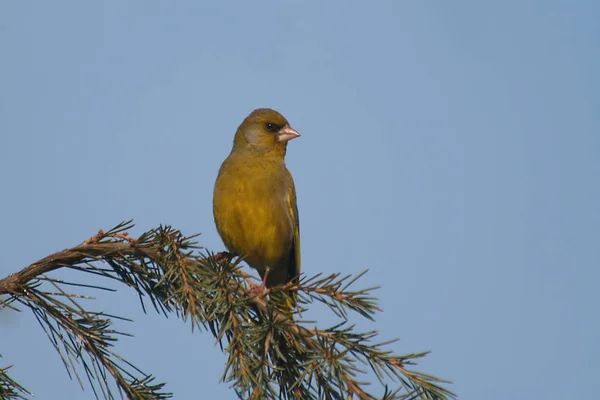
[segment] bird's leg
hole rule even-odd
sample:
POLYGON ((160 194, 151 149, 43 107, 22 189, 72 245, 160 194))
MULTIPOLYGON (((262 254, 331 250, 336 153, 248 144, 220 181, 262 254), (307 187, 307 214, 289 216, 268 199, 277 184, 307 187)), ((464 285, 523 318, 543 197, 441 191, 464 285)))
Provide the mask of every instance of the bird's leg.
POLYGON ((267 278, 270 270, 269 267, 266 267, 265 273, 264 273, 261 284, 252 288, 252 291, 256 292, 258 294, 263 294, 265 290, 267 278))
POLYGON ((261 289, 261 291, 264 291, 266 287, 266 283, 267 279, 270 269, 269 267, 266 267, 265 274, 264 274, 262 282, 260 286, 259 286, 261 289))

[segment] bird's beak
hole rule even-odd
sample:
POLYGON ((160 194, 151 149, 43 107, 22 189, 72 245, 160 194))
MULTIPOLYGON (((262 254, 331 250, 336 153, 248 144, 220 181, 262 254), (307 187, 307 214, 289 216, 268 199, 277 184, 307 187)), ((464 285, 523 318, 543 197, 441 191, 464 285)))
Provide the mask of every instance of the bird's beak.
POLYGON ((288 142, 288 141, 298 137, 302 135, 288 125, 285 125, 284 127, 279 130, 276 136, 278 142, 288 142))

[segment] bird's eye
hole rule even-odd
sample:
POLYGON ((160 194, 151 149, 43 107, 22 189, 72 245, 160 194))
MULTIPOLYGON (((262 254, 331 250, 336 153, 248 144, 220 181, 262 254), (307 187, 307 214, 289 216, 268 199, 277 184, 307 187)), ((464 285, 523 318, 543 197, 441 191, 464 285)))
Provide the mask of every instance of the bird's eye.
POLYGON ((267 123, 266 122, 265 127, 269 132, 277 132, 279 131, 281 127, 279 125, 271 123, 267 123))

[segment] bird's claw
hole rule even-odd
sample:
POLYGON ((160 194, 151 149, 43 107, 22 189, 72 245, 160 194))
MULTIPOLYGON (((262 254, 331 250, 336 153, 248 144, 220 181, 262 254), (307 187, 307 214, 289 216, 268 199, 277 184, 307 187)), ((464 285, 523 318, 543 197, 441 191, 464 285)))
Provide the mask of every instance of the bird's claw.
POLYGON ((214 259, 219 263, 221 263, 229 259, 230 258, 230 254, 227 252, 220 252, 214 255, 214 259))
POLYGON ((259 295, 264 295, 265 293, 266 286, 264 280, 261 284, 257 285, 251 284, 250 291, 252 293, 261 296, 259 295))
POLYGON ((265 295, 266 283, 269 272, 269 268, 267 266, 265 273, 264 273, 262 281, 260 285, 256 285, 250 284, 252 285, 250 290, 258 295, 265 295))

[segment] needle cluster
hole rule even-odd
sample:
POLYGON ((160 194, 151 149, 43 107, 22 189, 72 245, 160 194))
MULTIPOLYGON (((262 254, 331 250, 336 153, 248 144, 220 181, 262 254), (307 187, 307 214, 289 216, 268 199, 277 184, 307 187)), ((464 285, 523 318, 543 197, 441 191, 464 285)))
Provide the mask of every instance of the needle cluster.
MULTIPOLYGON (((0 280, 0 309, 24 307, 32 312, 62 360, 68 374, 84 387, 89 386, 97 398, 164 399, 172 397, 153 376, 142 371, 113 351, 119 336, 128 335, 112 328, 112 321, 121 317, 88 310, 80 305, 80 300, 88 297, 73 292, 78 286, 100 290, 111 290, 102 285, 90 286, 51 278, 50 273, 61 267, 119 282, 137 292, 144 312, 152 309, 165 315, 173 314, 190 323, 193 329, 200 328, 211 333, 227 356, 222 379, 230 385, 241 399, 450 399, 455 395, 443 386, 448 382, 410 369, 416 360, 428 353, 394 355, 389 348, 393 342, 377 342, 378 331, 359 332, 347 321, 352 314, 372 320, 379 310, 372 290, 377 288, 355 289, 357 277, 339 275, 304 277, 297 282, 271 288, 263 293, 257 292, 254 278, 242 270, 239 259, 233 260, 221 254, 215 255, 198 246, 194 236, 188 237, 170 226, 161 226, 133 239, 127 233, 134 225, 129 220, 106 232, 101 231, 78 246, 58 252, 0 280), (302 313, 313 303, 324 303, 337 318, 335 325, 319 329, 311 321, 301 321, 302 313), (292 315, 279 308, 278 303, 269 301, 269 293, 280 292, 297 296, 298 306, 292 315), (367 390, 372 384, 364 381, 369 370, 376 377, 380 388, 377 395, 367 390)), ((7 368, 0 368, 0 399, 26 399, 32 395, 7 375, 7 368)))

